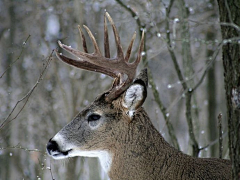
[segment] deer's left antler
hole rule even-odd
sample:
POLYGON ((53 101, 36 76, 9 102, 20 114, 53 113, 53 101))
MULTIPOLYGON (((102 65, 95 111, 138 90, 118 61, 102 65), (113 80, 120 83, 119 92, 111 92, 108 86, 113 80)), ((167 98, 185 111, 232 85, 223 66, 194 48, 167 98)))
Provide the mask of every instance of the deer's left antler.
POLYGON ((120 41, 120 38, 115 25, 110 15, 106 12, 104 19, 104 46, 105 56, 103 56, 99 48, 95 38, 92 33, 87 26, 83 26, 87 32, 94 46, 94 53, 88 53, 85 37, 79 25, 79 30, 82 40, 82 44, 84 52, 75 49, 63 44, 59 40, 58 42, 60 47, 67 51, 76 57, 78 59, 73 59, 65 56, 61 54, 56 50, 56 55, 59 59, 68 64, 83 69, 91 71, 98 72, 105 74, 115 79, 112 88, 106 98, 107 101, 112 101, 128 88, 128 87, 132 82, 135 77, 136 71, 138 65, 141 60, 141 54, 143 50, 144 44, 144 31, 142 31, 142 35, 137 57, 133 63, 129 63, 129 59, 131 54, 133 43, 137 34, 135 32, 129 44, 125 57, 124 55, 120 41), (117 51, 117 57, 113 58, 110 58, 110 53, 109 42, 106 16, 111 24, 113 31, 115 39, 117 51))

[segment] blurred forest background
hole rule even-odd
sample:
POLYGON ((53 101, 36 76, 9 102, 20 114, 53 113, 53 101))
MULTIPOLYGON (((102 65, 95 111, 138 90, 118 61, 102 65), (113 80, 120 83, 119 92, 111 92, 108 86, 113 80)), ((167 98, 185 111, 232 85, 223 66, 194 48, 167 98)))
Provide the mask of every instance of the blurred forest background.
MULTIPOLYGON (((45 179, 89 179, 93 180, 108 179, 107 175, 102 171, 97 159, 78 157, 62 161, 57 161, 48 157, 45 150, 47 141, 54 135, 80 111, 95 99, 97 95, 107 90, 111 83, 112 79, 100 74, 88 72, 71 67, 57 60, 52 50, 58 48, 57 40, 61 40, 65 44, 81 49, 81 43, 77 25, 87 25, 94 34, 100 47, 103 51, 103 24, 105 11, 109 12, 113 19, 120 34, 122 46, 125 52, 134 32, 138 32, 131 59, 135 59, 141 31, 146 30, 145 49, 142 53, 143 60, 138 70, 145 67, 149 68, 149 77, 150 81, 147 101, 144 106, 155 126, 168 142, 185 153, 201 157, 219 157, 228 158, 227 125, 222 62, 221 57, 221 48, 227 40, 221 40, 221 33, 217 2, 213 0, 200 0, 196 1, 188 0, 138 0, 134 1, 126 0, 72 0, 46 1, 34 0, 30 1, 8 0, 0 0, 0 133, 0 180, 45 179), (219 130, 219 120, 221 120, 221 129, 219 130), (219 142, 219 134, 223 136, 219 142)), ((109 26, 111 49, 113 57, 116 52, 112 31, 109 26)), ((93 50, 89 37, 87 38, 88 46, 93 50)))

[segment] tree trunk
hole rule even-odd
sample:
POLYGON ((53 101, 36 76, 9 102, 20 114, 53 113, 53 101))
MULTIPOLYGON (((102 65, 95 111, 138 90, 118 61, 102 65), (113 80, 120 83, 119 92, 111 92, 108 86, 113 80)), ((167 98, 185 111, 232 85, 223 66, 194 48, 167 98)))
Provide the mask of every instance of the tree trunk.
MULTIPOLYGON (((215 63, 213 63, 211 68, 209 70, 206 78, 207 82, 207 89, 208 109, 208 123, 207 127, 208 133, 208 139, 210 143, 216 140, 218 136, 217 120, 217 114, 216 109, 217 105, 216 88, 217 88, 216 81, 217 83, 215 63)), ((206 40, 209 41, 214 41, 216 37, 216 35, 215 30, 210 26, 206 34, 206 40)), ((210 157, 219 157, 217 153, 216 153, 218 150, 218 145, 216 144, 210 147, 209 146, 210 152, 210 157)), ((214 51, 212 49, 208 49, 207 48, 206 53, 207 58, 213 55, 214 51)), ((210 16, 213 17, 213 19, 216 14, 214 13, 210 16)), ((214 4, 214 2, 210 2, 213 4, 214 4)))
POLYGON ((226 1, 218 0, 219 7, 220 21, 222 22, 231 23, 231 25, 225 26, 227 25, 221 26, 222 38, 225 45, 223 47, 223 56, 224 76, 227 105, 228 124, 229 146, 230 158, 231 158, 233 170, 233 179, 239 179, 240 177, 240 116, 240 102, 239 104, 240 96, 240 47, 239 40, 236 40, 240 32, 235 28, 232 25, 240 26, 240 5, 239 0, 230 0, 226 1))
MULTIPOLYGON (((10 30, 8 42, 6 44, 7 49, 5 49, 8 53, 7 52, 6 60, 4 63, 5 69, 10 66, 11 62, 12 64, 13 55, 9 49, 14 45, 15 39, 15 27, 16 19, 14 11, 15 7, 14 0, 11 0, 8 9, 9 21, 9 28, 10 30)), ((11 157, 12 155, 12 151, 10 150, 5 150, 5 156, 1 157, 0 160, 1 164, 0 169, 0 180, 2 176, 3 179, 9 179, 11 176, 11 170, 12 162, 15 160, 11 157)), ((5 81, 7 86, 7 90, 8 92, 7 97, 10 101, 6 104, 7 110, 6 112, 10 112, 11 107, 10 103, 11 101, 12 91, 11 87, 12 81, 12 75, 11 77, 12 70, 10 67, 6 73, 6 77, 5 81)), ((5 147, 10 147, 11 141, 12 127, 9 127, 6 133, 6 131, 0 132, 4 135, 0 134, 0 136, 4 137, 3 140, 5 147)))

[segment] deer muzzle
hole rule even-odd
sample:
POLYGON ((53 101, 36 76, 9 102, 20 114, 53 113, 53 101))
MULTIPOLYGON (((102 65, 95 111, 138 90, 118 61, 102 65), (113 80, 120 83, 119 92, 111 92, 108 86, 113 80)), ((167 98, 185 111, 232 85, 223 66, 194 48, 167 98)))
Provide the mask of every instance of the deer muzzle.
POLYGON ((49 155, 55 159, 63 159, 67 157, 68 157, 70 151, 72 151, 72 149, 66 150, 64 151, 60 149, 58 143, 54 140, 52 139, 51 138, 47 144, 47 151, 49 155))

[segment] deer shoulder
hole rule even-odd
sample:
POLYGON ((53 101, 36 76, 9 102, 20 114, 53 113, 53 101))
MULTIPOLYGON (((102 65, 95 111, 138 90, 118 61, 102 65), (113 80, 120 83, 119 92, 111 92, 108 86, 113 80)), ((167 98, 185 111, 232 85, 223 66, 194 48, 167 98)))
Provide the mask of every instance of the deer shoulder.
POLYGON ((160 133, 156 130, 144 109, 142 106, 147 96, 147 70, 145 69, 136 77, 136 70, 141 58, 141 53, 143 49, 144 31, 140 44, 137 59, 132 63, 128 63, 135 35, 134 34, 126 53, 124 55, 120 42, 120 38, 112 19, 107 12, 104 21, 105 42, 104 43, 105 55, 103 56, 90 30, 84 26, 92 41, 95 49, 93 53, 88 53, 86 42, 81 29, 80 32, 83 42, 84 53, 63 44, 59 42, 60 47, 77 57, 76 59, 69 58, 61 54, 56 51, 56 56, 62 61, 73 66, 83 69, 103 73, 115 79, 113 85, 109 91, 105 92, 96 98, 94 102, 82 111, 68 124, 59 131, 54 137, 50 139, 47 145, 47 150, 50 156, 56 159, 60 159, 77 156, 94 157, 99 158, 102 167, 108 174, 112 180, 123 180, 170 179, 174 180, 179 179, 231 179, 231 164, 229 160, 223 160, 211 158, 195 158, 182 153, 174 148, 168 143, 164 139, 160 133), (110 21, 115 37, 117 52, 117 58, 110 58, 110 53, 107 26, 107 19, 110 21))

